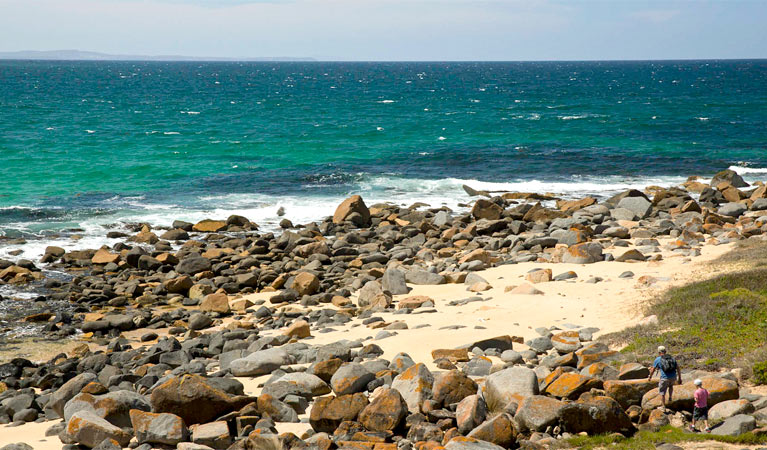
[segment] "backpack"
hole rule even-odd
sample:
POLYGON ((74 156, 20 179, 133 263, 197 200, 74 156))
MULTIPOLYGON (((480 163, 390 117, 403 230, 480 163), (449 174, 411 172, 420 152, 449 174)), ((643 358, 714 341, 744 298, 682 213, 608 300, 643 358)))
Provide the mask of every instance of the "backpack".
POLYGON ((677 367, 677 363, 673 357, 669 355, 661 355, 660 366, 661 370, 665 373, 668 374, 676 372, 677 367))

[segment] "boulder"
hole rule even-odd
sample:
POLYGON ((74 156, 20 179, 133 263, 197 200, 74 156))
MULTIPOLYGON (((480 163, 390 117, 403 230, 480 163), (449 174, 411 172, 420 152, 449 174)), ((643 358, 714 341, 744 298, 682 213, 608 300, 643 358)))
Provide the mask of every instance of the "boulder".
POLYGON ((307 295, 311 295, 317 292, 320 287, 320 281, 317 276, 309 272, 300 272, 295 278, 291 287, 296 290, 299 296, 307 295))
POLYGON ((192 229, 193 231, 209 233, 217 232, 225 230, 227 227, 226 221, 218 220, 205 219, 193 225, 192 229))
POLYGON ((729 400, 718 403, 710 407, 709 414, 709 420, 715 421, 720 420, 727 419, 736 415, 743 414, 750 414, 755 412, 755 409, 752 403, 745 399, 738 399, 734 400, 729 400))
POLYGON ((514 424, 513 420, 509 414, 505 413, 501 413, 487 420, 477 427, 472 430, 468 435, 468 437, 477 439, 495 444, 505 448, 510 448, 515 442, 517 433, 514 424))
POLYGON ((388 267, 384 273, 381 282, 381 286, 384 291, 388 291, 392 295, 408 294, 409 290, 407 286, 404 272, 395 267, 388 267))
POLYGON ((445 450, 502 450, 505 448, 495 444, 481 440, 473 438, 461 436, 458 436, 451 439, 445 446, 445 450))
POLYGON ((59 417, 64 417, 64 408, 67 402, 75 396, 88 384, 96 380, 98 378, 95 374, 88 372, 84 372, 67 381, 55 392, 51 396, 47 406, 59 415, 59 417))
POLYGON ((78 443, 87 447, 93 448, 97 446, 107 439, 113 439, 122 447, 127 447, 132 437, 129 433, 105 420, 92 411, 87 410, 83 410, 75 413, 67 423, 66 432, 69 438, 78 443))
POLYGON ((290 364, 292 359, 285 349, 278 347, 260 350, 250 354, 245 357, 233 360, 230 365, 230 370, 234 376, 242 376, 253 377, 268 374, 284 365, 290 364))
POLYGON ((382 387, 374 393, 372 402, 365 407, 359 414, 359 422, 369 430, 380 432, 391 431, 397 428, 408 412, 408 406, 398 391, 390 388, 382 387))
POLYGON ((724 216, 735 217, 739 217, 748 210, 747 204, 741 203, 729 202, 731 203, 726 203, 720 206, 718 210, 718 213, 724 216))
POLYGON ((410 269, 405 275, 406 281, 412 284, 419 285, 438 285, 446 283, 445 277, 437 273, 430 272, 426 270, 418 269, 410 269))
POLYGON ((285 330, 284 334, 291 337, 296 338, 306 338, 311 336, 310 327, 309 323, 304 320, 296 320, 285 330))
POLYGON ((187 374, 179 377, 173 377, 156 387, 152 392, 150 401, 154 413, 169 413, 174 414, 182 418, 186 424, 193 424, 209 422, 227 413, 238 410, 255 399, 245 396, 232 396, 208 384, 205 379, 197 375, 191 375, 187 374))
POLYGON ((263 392, 258 398, 257 404, 258 410, 262 415, 270 417, 274 422, 289 423, 295 423, 299 422, 297 412, 287 404, 269 394, 263 392))
POLYGON ((573 400, 578 398, 582 393, 590 391, 592 389, 602 389, 602 381, 595 378, 584 376, 578 373, 563 373, 547 386, 546 393, 555 397, 573 400))
POLYGON ((606 395, 615 400, 620 404, 622 408, 627 409, 631 406, 637 405, 641 405, 643 396, 654 388, 657 388, 658 382, 651 380, 647 380, 647 375, 643 378, 632 380, 609 380, 604 382, 603 388, 606 395))
POLYGON ((217 421, 213 422, 201 424, 193 428, 192 437, 193 443, 210 447, 216 449, 224 449, 229 447, 232 443, 228 425, 226 421, 217 421))
POLYGON ((193 275, 202 272, 211 270, 212 265, 209 259, 196 255, 192 256, 189 256, 181 260, 175 268, 175 271, 181 274, 193 275))
POLYGON ((354 421, 362 410, 368 405, 368 401, 364 393, 356 393, 349 395, 344 395, 337 397, 330 396, 316 399, 311 409, 310 416, 310 424, 315 431, 333 433, 343 421, 354 421))
POLYGON ((189 435, 186 425, 181 417, 167 413, 156 414, 139 410, 130 410, 130 416, 131 422, 134 432, 139 444, 149 443, 150 444, 162 444, 174 446, 188 439, 189 435))
POLYGON ((200 305, 200 310, 204 312, 215 312, 223 314, 228 314, 230 310, 229 302, 227 294, 223 293, 214 293, 208 295, 204 297, 200 305))
POLYGON ((538 431, 543 432, 550 426, 556 425, 559 419, 560 411, 564 406, 564 402, 549 397, 538 395, 534 395, 524 399, 520 405, 516 413, 515 418, 522 431, 538 431))
POLYGON ((756 429, 756 421, 754 417, 746 414, 739 414, 726 419, 722 424, 712 429, 711 434, 721 436, 738 436, 756 429))
POLYGON ((64 420, 68 422, 75 413, 86 410, 90 411, 114 425, 120 427, 128 427, 132 424, 129 414, 130 410, 134 410, 151 411, 151 405, 144 396, 132 391, 124 390, 110 392, 102 395, 93 395, 86 393, 80 393, 68 401, 64 409, 64 420))
POLYGON ((471 211, 472 216, 477 219, 497 220, 501 218, 503 212, 503 208, 490 200, 482 199, 478 199, 475 203, 471 211))
POLYGON ((581 264, 589 264, 605 260, 602 253, 603 248, 600 244, 592 242, 587 242, 569 246, 562 256, 562 263, 581 264))
POLYGON ((392 383, 391 387, 399 391, 406 403, 410 412, 414 413, 421 412, 420 408, 424 401, 431 398, 434 380, 433 376, 426 366, 422 363, 418 363, 408 368, 403 372, 395 377, 392 383))
POLYGON ((461 402, 464 398, 477 393, 478 388, 477 383, 462 372, 455 370, 450 371, 441 372, 434 376, 434 380, 432 390, 432 399, 439 404, 446 406, 461 402))
POLYGON ((342 223, 355 213, 359 215, 355 225, 360 226, 365 226, 370 224, 370 212, 368 208, 365 204, 361 196, 357 195, 353 195, 342 202, 337 208, 333 216, 333 223, 338 224, 342 223))
POLYGON ((715 187, 723 182, 727 182, 734 187, 739 188, 744 187, 748 187, 749 185, 743 178, 734 171, 730 169, 726 169, 717 173, 712 178, 710 182, 710 187, 715 187))
POLYGON ((346 363, 335 372, 330 381, 330 385, 334 393, 339 396, 361 392, 366 390, 368 383, 375 379, 375 375, 361 364, 357 363, 346 363))
POLYGON ((458 403, 455 414, 458 431, 464 434, 475 428, 485 421, 487 414, 487 406, 485 400, 477 394, 474 394, 466 397, 458 403))
POLYGON ((618 202, 617 207, 626 209, 630 211, 634 214, 641 219, 645 218, 649 215, 652 208, 652 203, 647 199, 643 197, 625 197, 618 202))
POLYGON ((484 387, 484 397, 491 412, 498 412, 503 411, 510 402, 520 403, 526 398, 538 394, 538 382, 536 374, 532 369, 521 366, 515 366, 494 373, 487 377, 484 387))
POLYGON ((291 383, 301 387, 305 392, 309 392, 313 396, 318 396, 328 394, 332 391, 331 390, 327 383, 317 376, 313 374, 305 372, 292 372, 284 375, 278 379, 278 381, 291 383))
POLYGON ((609 397, 597 396, 588 400, 567 404, 560 409, 560 422, 563 430, 572 433, 586 432, 590 435, 611 433, 615 432, 627 435, 634 434, 634 425, 618 403, 609 397))

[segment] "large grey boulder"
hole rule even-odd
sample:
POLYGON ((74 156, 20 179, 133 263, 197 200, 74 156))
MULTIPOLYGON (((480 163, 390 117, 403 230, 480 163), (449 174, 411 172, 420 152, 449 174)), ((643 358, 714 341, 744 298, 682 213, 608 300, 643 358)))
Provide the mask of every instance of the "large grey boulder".
POLYGON ((237 359, 230 363, 230 369, 233 375, 238 376, 258 376, 268 374, 284 365, 290 364, 292 359, 285 349, 278 347, 268 349, 255 352, 243 358, 237 359))
POLYGON ((348 363, 343 365, 335 372, 330 381, 330 385, 334 393, 338 396, 365 391, 369 382, 375 380, 375 375, 361 364, 357 363, 348 363))
POLYGON ((718 210, 718 213, 725 216, 734 217, 738 217, 748 210, 746 204, 740 203, 731 202, 720 206, 718 210))
POLYGON ((445 284, 445 279, 442 275, 424 270, 420 269, 412 269, 406 273, 405 277, 407 282, 418 285, 436 285, 445 284))
POLYGON ((727 419, 720 425, 714 428, 711 432, 712 434, 722 436, 738 436, 756 429, 756 419, 752 416, 744 414, 739 414, 727 419))
POLYGON ((652 207, 652 203, 643 197, 625 197, 619 201, 617 207, 626 209, 631 211, 637 216, 641 219, 645 218, 650 214, 652 207))
POLYGON ((383 290, 381 284, 377 281, 373 280, 367 282, 358 292, 357 302, 359 307, 364 307, 370 305, 378 295, 382 294, 383 290))
POLYGON ((516 366, 496 372, 487 377, 484 387, 484 397, 490 411, 493 412, 502 412, 510 402, 520 403, 526 398, 535 395, 539 393, 537 376, 532 369, 522 366, 516 366))
POLYGON ((709 409, 709 419, 715 421, 729 418, 741 414, 749 414, 754 413, 755 409, 752 403, 745 399, 737 399, 735 400, 729 400, 715 404, 709 409))
POLYGON ((390 267, 386 269, 382 278, 382 289, 393 295, 407 294, 408 290, 404 273, 396 267, 390 267))
POLYGON ((58 417, 64 417, 64 408, 67 402, 79 393, 85 385, 93 381, 96 381, 97 377, 95 374, 88 372, 84 372, 74 377, 62 385, 57 391, 52 394, 50 399, 46 406, 50 408, 60 416, 58 417))
POLYGON ((737 188, 748 187, 749 185, 741 176, 734 171, 730 169, 726 169, 717 173, 711 178, 710 186, 715 187, 719 184, 723 182, 728 182, 733 186, 737 188))

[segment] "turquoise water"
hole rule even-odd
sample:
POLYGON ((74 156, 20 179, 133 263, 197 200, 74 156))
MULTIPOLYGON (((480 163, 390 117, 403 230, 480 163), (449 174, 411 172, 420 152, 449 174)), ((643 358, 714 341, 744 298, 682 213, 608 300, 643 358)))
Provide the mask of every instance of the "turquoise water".
POLYGON ((730 165, 755 178, 767 167, 767 61, 476 63, 288 63, 42 62, 0 61, 0 234, 52 241, 49 234, 72 228, 87 238, 78 245, 94 244, 106 228, 140 220, 166 225, 176 218, 191 220, 240 212, 268 227, 277 221, 276 209, 283 205, 289 218, 301 222, 329 215, 337 201, 350 193, 360 193, 370 201, 388 200, 407 204, 417 200, 452 206, 468 199, 459 186, 463 183, 491 189, 550 191, 573 195, 609 193, 621 188, 680 182, 692 174, 707 176, 730 165))

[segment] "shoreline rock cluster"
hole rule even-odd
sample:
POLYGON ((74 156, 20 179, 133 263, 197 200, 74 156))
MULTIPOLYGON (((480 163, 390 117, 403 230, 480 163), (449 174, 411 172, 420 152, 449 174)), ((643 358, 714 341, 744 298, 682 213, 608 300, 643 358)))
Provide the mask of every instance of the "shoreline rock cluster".
MULTIPOLYGON (((48 294, 26 321, 40 323, 45 336, 64 338, 79 333, 99 349, 84 346, 40 364, 20 358, 0 365, 0 422, 24 423, 37 420, 64 419, 49 430, 67 445, 93 448, 266 449, 275 448, 435 449, 547 448, 575 433, 632 433, 689 420, 692 377, 702 377, 724 421, 718 432, 730 435, 757 431, 767 418, 767 398, 746 394, 733 373, 686 373, 670 415, 658 409, 657 387, 646 381, 647 370, 592 339, 593 328, 538 329, 539 336, 524 343, 512 336, 493 336, 453 349, 433 349, 435 371, 401 353, 387 361, 376 343, 345 340, 326 345, 309 345, 305 339, 354 321, 375 331, 381 340, 406 322, 387 322, 376 313, 386 311, 404 315, 429 312, 435 305, 429 297, 413 296, 394 301, 394 295, 408 294, 412 285, 463 283, 471 293, 491 287, 476 271, 500 264, 531 262, 590 264, 602 261, 643 261, 661 258, 659 237, 672 237, 665 249, 685 257, 697 256, 703 243, 722 243, 762 235, 767 223, 767 185, 748 190, 736 173, 724 170, 706 186, 692 179, 682 188, 650 188, 649 194, 632 189, 599 203, 594 197, 566 202, 537 194, 491 194, 466 189, 479 197, 466 215, 417 203, 407 208, 384 204, 367 206, 359 195, 346 199, 329 219, 296 227, 285 219, 281 236, 259 232, 257 225, 240 215, 193 224, 177 221, 170 230, 155 230, 143 223, 122 241, 110 248, 71 251, 50 247, 40 262, 72 275, 72 280, 45 279, 34 261, 0 261, 0 281, 13 284, 40 283, 48 294), (269 376, 259 396, 247 396, 238 378, 269 376), (313 430, 304 434, 277 433, 276 423, 307 421, 313 430), (45 301, 67 302, 68 310, 45 311, 45 301), (272 292, 267 301, 246 298, 254 292, 272 292), (123 334, 142 330, 137 344, 123 334), (557 201, 553 208, 539 202, 557 201)), ((511 294, 536 295, 535 284, 576 278, 578 273, 541 270, 528 274, 527 283, 510 288, 511 294)))

